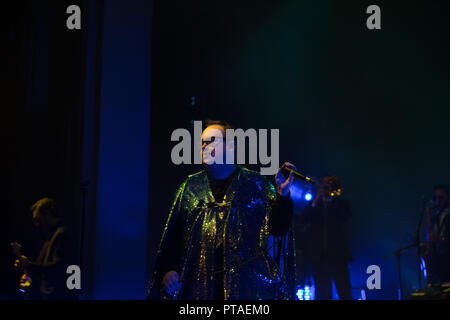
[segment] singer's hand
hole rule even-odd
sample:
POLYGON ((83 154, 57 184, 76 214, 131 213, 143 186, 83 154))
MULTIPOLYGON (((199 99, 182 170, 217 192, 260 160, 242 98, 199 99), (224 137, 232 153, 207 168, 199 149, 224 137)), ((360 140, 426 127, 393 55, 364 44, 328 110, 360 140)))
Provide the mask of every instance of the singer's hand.
POLYGON ((168 271, 163 278, 162 283, 162 287, 163 291, 167 292, 168 294, 173 296, 177 291, 180 287, 179 278, 179 276, 176 271, 168 271))
MULTIPOLYGON (((289 190, 292 185, 294 180, 293 174, 291 171, 287 180, 281 172, 281 168, 279 168, 277 173, 275 177, 277 190, 277 193, 283 196, 287 196, 289 194, 289 190)), ((287 162, 281 167, 285 166, 296 171, 296 167, 292 164, 288 162, 287 162)))

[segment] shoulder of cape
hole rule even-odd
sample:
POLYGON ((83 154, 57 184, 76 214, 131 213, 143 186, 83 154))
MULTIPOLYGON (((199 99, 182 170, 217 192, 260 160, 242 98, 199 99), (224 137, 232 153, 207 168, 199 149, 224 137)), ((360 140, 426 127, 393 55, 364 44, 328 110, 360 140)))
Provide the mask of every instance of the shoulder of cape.
POLYGON ((256 171, 248 169, 248 168, 243 167, 239 167, 240 170, 246 175, 250 178, 254 178, 261 177, 260 173, 256 171))
POLYGON ((206 174, 206 170, 202 170, 202 171, 189 175, 188 176, 184 183, 185 184, 189 182, 194 182, 204 178, 206 174))
POLYGON ((269 197, 271 198, 273 197, 275 192, 275 188, 273 185, 266 176, 261 175, 259 172, 245 168, 241 167, 242 173, 241 178, 242 176, 246 177, 244 179, 252 182, 255 183, 260 190, 264 190, 264 189, 269 191, 269 197))
POLYGON ((177 194, 178 194, 189 188, 190 185, 202 184, 207 177, 207 175, 206 170, 202 170, 202 171, 189 175, 188 176, 182 183, 178 189, 177 194))
POLYGON ((270 181, 268 180, 266 176, 262 175, 257 171, 252 170, 245 168, 241 168, 242 171, 246 176, 249 180, 258 181, 262 181, 270 185, 271 185, 270 181))

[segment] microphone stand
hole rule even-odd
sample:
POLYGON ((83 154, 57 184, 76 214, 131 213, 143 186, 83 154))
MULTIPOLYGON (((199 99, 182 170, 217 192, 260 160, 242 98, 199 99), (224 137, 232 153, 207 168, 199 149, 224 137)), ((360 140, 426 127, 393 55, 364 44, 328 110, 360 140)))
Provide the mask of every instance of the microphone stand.
POLYGON ((420 230, 422 225, 424 214, 425 208, 424 204, 425 200, 423 196, 421 198, 422 200, 421 207, 419 207, 419 222, 416 231, 415 238, 415 242, 417 246, 417 262, 418 282, 418 289, 422 289, 422 285, 421 266, 420 243, 420 230))
POLYGON ((416 246, 416 243, 414 243, 407 246, 394 251, 386 255, 385 258, 387 258, 391 256, 396 256, 397 260, 398 275, 399 283, 400 295, 400 299, 403 299, 403 288, 402 284, 401 267, 401 254, 402 252, 407 250, 416 246))
POLYGON ((81 198, 82 196, 81 205, 81 213, 80 238, 79 257, 79 261, 81 270, 83 270, 84 264, 83 266, 84 259, 83 255, 85 239, 84 240, 85 234, 85 230, 86 208, 86 204, 88 188, 90 183, 89 181, 86 181, 82 183, 81 188, 81 198))

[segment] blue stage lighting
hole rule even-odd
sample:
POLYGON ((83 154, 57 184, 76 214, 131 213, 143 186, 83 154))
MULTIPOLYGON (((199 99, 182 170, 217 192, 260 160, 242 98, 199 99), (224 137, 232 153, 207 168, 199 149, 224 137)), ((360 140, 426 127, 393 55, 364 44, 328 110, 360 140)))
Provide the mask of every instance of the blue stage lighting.
POLYGON ((423 257, 421 257, 421 262, 420 266, 422 273, 423 271, 424 279, 427 280, 427 273, 425 261, 423 257))
POLYGON ((312 199, 312 194, 308 192, 308 193, 305 194, 304 199, 307 201, 311 201, 312 199))
POLYGON ((312 300, 312 287, 306 286, 303 288, 299 287, 296 294, 297 294, 297 299, 300 300, 312 300))
POLYGON ((360 300, 366 300, 366 294, 364 289, 361 289, 361 296, 360 300))

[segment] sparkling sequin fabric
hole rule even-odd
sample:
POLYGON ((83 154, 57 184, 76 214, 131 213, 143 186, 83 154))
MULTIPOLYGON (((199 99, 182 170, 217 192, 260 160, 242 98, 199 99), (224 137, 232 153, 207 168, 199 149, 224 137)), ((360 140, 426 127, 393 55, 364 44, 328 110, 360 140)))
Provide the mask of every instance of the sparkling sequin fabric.
MULTIPOLYGON (((276 199, 276 191, 272 184, 259 173, 240 167, 222 202, 216 203, 210 189, 206 170, 190 176, 179 188, 164 230, 157 256, 158 260, 171 229, 176 219, 182 219, 183 231, 183 254, 178 271, 180 278, 181 288, 172 299, 215 299, 215 292, 214 278, 220 270, 214 270, 215 255, 219 246, 223 247, 223 272, 220 278, 223 282, 223 296, 225 300, 236 299, 295 299, 295 251, 292 231, 285 237, 269 237, 269 212, 276 199)), ((147 297, 155 297, 152 291, 160 289, 160 283, 155 283, 158 276, 158 262, 148 288, 147 297)))

